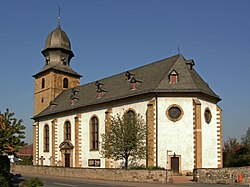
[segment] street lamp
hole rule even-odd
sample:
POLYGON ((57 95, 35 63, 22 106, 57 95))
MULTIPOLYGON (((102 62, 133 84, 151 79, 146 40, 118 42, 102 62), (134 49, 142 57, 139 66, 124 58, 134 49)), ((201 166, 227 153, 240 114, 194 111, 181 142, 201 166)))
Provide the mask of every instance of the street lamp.
POLYGON ((173 151, 171 150, 167 150, 167 156, 166 160, 167 158, 166 163, 166 182, 168 182, 168 153, 171 153, 173 151))

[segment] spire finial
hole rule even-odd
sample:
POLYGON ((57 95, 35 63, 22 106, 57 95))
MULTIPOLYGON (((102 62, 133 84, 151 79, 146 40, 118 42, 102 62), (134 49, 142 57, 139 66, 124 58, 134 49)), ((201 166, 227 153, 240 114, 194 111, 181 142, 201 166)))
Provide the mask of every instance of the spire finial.
POLYGON ((177 47, 178 53, 179 55, 180 53, 180 47, 179 46, 177 47))
POLYGON ((58 25, 60 28, 60 24, 61 16, 62 8, 60 7, 58 7, 58 25))

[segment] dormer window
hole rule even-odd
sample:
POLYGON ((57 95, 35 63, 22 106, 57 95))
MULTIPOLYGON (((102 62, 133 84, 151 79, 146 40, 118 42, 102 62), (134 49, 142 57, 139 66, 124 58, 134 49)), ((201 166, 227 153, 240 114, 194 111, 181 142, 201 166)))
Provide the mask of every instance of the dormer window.
POLYGON ((49 107, 49 111, 50 111, 58 104, 56 103, 52 101, 51 101, 49 105, 51 105, 49 107))
POLYGON ((195 64, 194 60, 190 59, 192 60, 187 60, 186 63, 190 70, 191 69, 192 71, 194 64, 195 66, 195 64))
POLYGON ((177 83, 178 81, 178 73, 174 70, 170 73, 169 78, 169 82, 172 83, 177 83))
POLYGON ((134 73, 127 71, 125 75, 126 76, 128 81, 130 81, 133 77, 134 73))
POLYGON ((69 79, 65 78, 63 80, 63 88, 68 88, 68 80, 69 79))
POLYGON ((96 81, 95 85, 98 87, 96 88, 97 94, 97 99, 101 99, 99 98, 103 97, 104 93, 107 92, 103 87, 103 83, 102 83, 98 81, 96 81))
POLYGON ((140 82, 141 84, 141 81, 140 80, 135 78, 136 77, 132 77, 130 81, 131 85, 131 91, 136 90, 140 82))
POLYGON ((70 97, 71 103, 71 105, 73 105, 79 100, 79 96, 78 98, 77 93, 80 91, 74 88, 71 90, 72 94, 70 97))

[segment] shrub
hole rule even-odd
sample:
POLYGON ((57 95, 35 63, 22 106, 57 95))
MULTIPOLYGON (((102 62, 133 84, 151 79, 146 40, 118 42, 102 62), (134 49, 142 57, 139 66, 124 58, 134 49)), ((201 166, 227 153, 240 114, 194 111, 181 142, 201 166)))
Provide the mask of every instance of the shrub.
POLYGON ((27 157, 24 157, 21 162, 20 160, 18 163, 18 164, 23 165, 33 165, 32 161, 33 159, 33 157, 31 156, 27 157))
POLYGON ((145 165, 134 165, 136 166, 131 166, 130 169, 139 170, 165 170, 165 168, 157 166, 149 166, 147 169, 145 165))
POLYGON ((10 161, 8 157, 6 156, 1 155, 0 158, 0 181, 1 187, 9 187, 11 183, 10 168, 10 161))
POLYGON ((0 158, 0 174, 9 174, 10 172, 10 161, 8 157, 6 156, 1 155, 0 158))
POLYGON ((11 183, 10 177, 8 176, 6 176, 0 175, 0 181, 1 187, 9 187, 11 183))
POLYGON ((43 182, 36 177, 37 178, 31 178, 26 181, 24 181, 21 185, 21 187, 38 187, 43 186, 43 182))

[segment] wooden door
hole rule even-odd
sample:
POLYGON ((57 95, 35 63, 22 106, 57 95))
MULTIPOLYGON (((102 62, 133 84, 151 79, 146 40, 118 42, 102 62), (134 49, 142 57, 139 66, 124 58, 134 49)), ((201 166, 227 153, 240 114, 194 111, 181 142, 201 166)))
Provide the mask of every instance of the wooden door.
POLYGON ((70 167, 70 154, 65 154, 65 167, 70 167))
POLYGON ((174 173, 179 173, 179 157, 171 157, 171 169, 173 172, 174 173))

